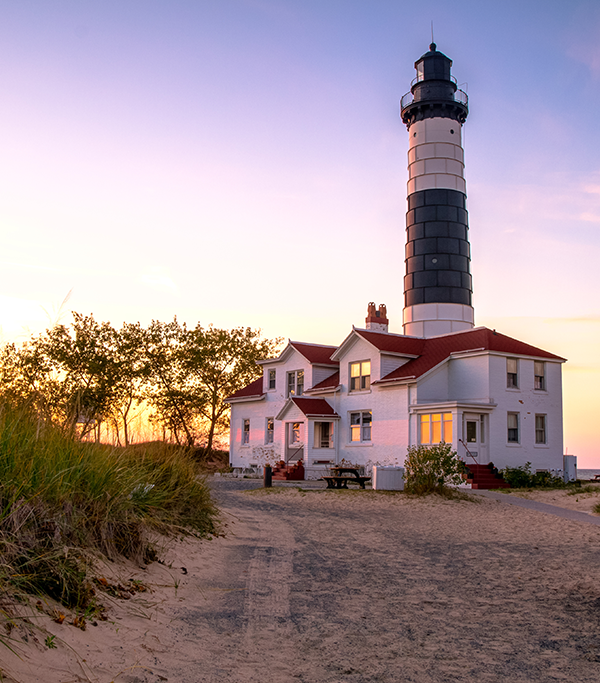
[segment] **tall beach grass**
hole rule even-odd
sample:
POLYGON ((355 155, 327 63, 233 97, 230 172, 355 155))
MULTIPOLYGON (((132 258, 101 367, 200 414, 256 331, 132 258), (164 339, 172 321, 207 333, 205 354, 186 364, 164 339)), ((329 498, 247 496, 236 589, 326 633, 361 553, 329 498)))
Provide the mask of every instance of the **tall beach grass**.
POLYGON ((217 532, 217 512, 204 481, 198 477, 197 465, 183 449, 160 443, 140 445, 126 449, 82 442, 39 420, 26 409, 0 405, 0 584, 2 588, 49 595, 67 606, 87 610, 94 601, 94 590, 89 578, 92 556, 99 553, 111 559, 126 557, 142 562, 157 558, 152 541, 156 535, 195 534, 205 536, 217 532))

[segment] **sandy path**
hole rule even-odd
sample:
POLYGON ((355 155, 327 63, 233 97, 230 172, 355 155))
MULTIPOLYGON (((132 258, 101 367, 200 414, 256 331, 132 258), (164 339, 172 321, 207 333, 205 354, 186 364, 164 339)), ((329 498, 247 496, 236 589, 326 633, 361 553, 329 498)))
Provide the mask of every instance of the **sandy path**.
POLYGON ((597 682, 600 678, 600 528, 486 500, 475 502, 418 499, 366 491, 267 492, 238 490, 257 487, 256 482, 215 481, 216 493, 230 520, 229 536, 209 542, 180 542, 171 552, 171 569, 153 565, 144 574, 157 585, 153 595, 114 605, 114 624, 102 623, 84 633, 70 627, 47 624, 79 653, 80 661, 61 643, 56 651, 28 645, 29 669, 11 664, 21 683, 83 681, 127 683, 250 681, 265 683, 397 682, 434 683, 449 681, 597 682))

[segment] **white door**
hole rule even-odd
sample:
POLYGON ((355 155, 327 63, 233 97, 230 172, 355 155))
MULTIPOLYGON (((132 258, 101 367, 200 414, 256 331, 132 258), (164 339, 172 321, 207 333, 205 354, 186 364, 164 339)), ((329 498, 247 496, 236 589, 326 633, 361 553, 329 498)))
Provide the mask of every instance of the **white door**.
MULTIPOLYGON (((482 464, 489 463, 487 443, 487 416, 480 414, 471 414, 465 413, 463 419, 463 441, 470 455, 474 457, 477 463, 482 464)), ((467 461, 473 462, 472 458, 468 456, 467 461)))

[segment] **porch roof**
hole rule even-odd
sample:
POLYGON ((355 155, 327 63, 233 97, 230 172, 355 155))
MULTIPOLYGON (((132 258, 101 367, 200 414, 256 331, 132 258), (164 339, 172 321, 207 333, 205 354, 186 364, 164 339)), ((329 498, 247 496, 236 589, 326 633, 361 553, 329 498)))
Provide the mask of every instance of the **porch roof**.
POLYGON ((326 400, 322 398, 290 397, 286 402, 282 409, 276 417, 277 420, 283 420, 291 407, 294 406, 300 410, 307 418, 317 418, 340 419, 340 417, 326 400))

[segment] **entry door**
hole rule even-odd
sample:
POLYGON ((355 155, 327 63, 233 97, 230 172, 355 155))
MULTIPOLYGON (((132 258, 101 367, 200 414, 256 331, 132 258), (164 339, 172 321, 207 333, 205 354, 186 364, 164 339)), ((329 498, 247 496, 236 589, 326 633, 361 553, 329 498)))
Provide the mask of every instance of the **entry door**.
MULTIPOLYGON (((488 462, 487 441, 487 426, 486 424, 487 416, 478 414, 465 414, 463 422, 463 440, 467 447, 471 455, 475 457, 476 461, 480 464, 485 464, 488 462)), ((466 461, 472 461, 469 456, 466 461)))
POLYGON ((286 462, 293 461, 302 460, 304 453, 304 441, 303 437, 304 425, 302 422, 288 422, 286 425, 286 462))

